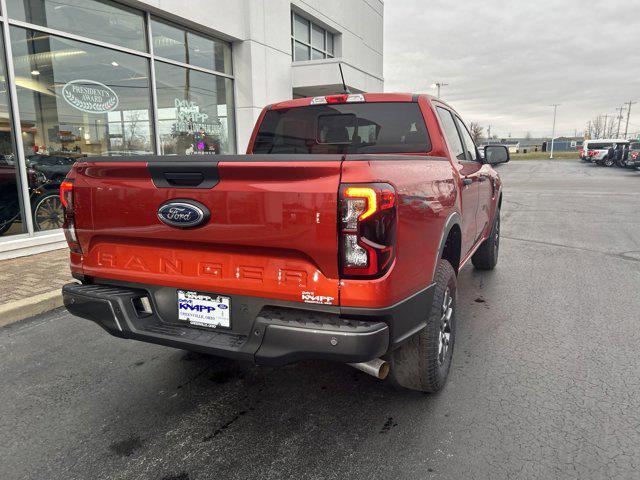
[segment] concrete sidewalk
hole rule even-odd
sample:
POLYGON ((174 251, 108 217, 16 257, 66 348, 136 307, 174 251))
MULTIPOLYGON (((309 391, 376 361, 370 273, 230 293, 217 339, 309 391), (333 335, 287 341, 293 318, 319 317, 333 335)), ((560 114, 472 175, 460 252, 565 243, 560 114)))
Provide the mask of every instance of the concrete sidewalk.
POLYGON ((0 261, 0 327, 37 314, 62 306, 62 300, 60 292, 62 285, 72 280, 69 268, 68 252, 67 248, 20 258, 0 261))

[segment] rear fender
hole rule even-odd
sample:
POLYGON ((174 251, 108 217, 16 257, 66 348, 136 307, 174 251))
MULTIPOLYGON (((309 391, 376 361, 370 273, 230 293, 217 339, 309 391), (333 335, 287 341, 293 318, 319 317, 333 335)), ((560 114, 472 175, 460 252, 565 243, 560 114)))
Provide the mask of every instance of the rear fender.
MULTIPOLYGON (((433 267, 433 271, 432 278, 435 278, 435 274, 439 260, 443 258, 449 235, 456 226, 461 232, 461 215, 457 212, 453 212, 448 217, 443 228, 443 232, 440 241, 437 260, 433 267)), ((458 265, 452 265, 457 272, 459 268, 459 263, 461 256, 461 245, 457 245, 457 255, 458 261, 453 263, 458 263, 458 265)))

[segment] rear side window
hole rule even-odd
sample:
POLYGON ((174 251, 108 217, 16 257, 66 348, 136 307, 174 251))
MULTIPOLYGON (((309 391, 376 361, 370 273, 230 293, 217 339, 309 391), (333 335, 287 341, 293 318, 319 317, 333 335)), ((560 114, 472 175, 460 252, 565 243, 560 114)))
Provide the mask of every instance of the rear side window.
POLYGON ((456 118, 462 137, 467 153, 467 157, 471 160, 478 161, 478 157, 475 144, 466 126, 459 117, 456 116, 456 118))
POLYGON ((425 153, 431 151, 431 144, 422 114, 416 103, 386 102, 388 103, 366 103, 310 106, 268 111, 260 126, 253 149, 254 154, 342 154, 346 153, 367 154, 398 153, 425 153))
POLYGON ((452 154, 460 161, 465 161, 466 159, 465 152, 457 129, 453 118, 451 112, 441 107, 436 108, 439 117, 452 154))

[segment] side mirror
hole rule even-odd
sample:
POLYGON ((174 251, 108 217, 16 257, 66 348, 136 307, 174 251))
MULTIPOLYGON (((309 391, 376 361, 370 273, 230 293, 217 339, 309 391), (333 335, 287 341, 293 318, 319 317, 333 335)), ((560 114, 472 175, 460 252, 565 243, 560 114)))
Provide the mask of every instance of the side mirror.
POLYGON ((489 145, 484 147, 484 158, 486 163, 493 165, 501 164, 509 162, 510 158, 510 155, 508 147, 501 145, 489 145))

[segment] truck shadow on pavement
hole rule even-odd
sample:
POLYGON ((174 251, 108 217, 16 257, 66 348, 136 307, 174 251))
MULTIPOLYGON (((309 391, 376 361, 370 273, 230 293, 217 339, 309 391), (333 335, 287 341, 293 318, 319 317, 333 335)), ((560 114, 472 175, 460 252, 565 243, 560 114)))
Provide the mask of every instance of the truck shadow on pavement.
MULTIPOLYGON (((326 455, 338 446, 345 451, 358 452, 366 449, 384 455, 381 441, 402 442, 407 436, 419 438, 424 434, 425 425, 444 423, 457 414, 448 406, 447 391, 431 395, 396 388, 345 365, 326 362, 302 362, 278 368, 265 367, 189 352, 157 350, 160 354, 150 359, 132 362, 127 370, 127 397, 120 399, 121 405, 112 412, 127 427, 110 436, 109 453, 129 463, 138 456, 164 455, 164 465, 172 458, 190 457, 184 469, 167 478, 194 478, 200 461, 214 462, 216 474, 242 477, 240 473, 251 462, 286 462, 291 467, 322 471, 326 455), (215 459, 210 458, 212 450, 217 452, 215 459), (132 406, 123 414, 124 405, 132 406)), ((456 382, 456 370, 464 367, 464 343, 456 345, 459 360, 454 360, 450 382, 456 382)), ((467 306, 460 304, 459 339, 464 337, 464 322, 467 306)), ((244 470, 249 478, 256 471, 244 470)))
POLYGON ((304 362, 278 368, 258 367, 236 361, 176 351, 147 362, 132 362, 125 394, 106 416, 119 424, 107 429, 109 456, 122 462, 122 467, 132 475, 137 471, 137 459, 161 457, 164 467, 177 463, 183 467, 162 479, 180 478, 185 479, 201 478, 203 463, 220 478, 251 478, 258 473, 246 464, 287 463, 287 468, 323 471, 327 453, 338 445, 346 451, 359 451, 366 443, 378 448, 381 437, 403 436, 415 426, 412 416, 422 418, 441 400, 441 394, 429 395, 393 388, 346 365, 323 362, 304 362), (140 390, 137 377, 145 370, 158 379, 140 390), (180 371, 181 381, 170 380, 157 371, 171 372, 180 371), (211 458, 211 452, 217 452, 215 458, 211 458))

